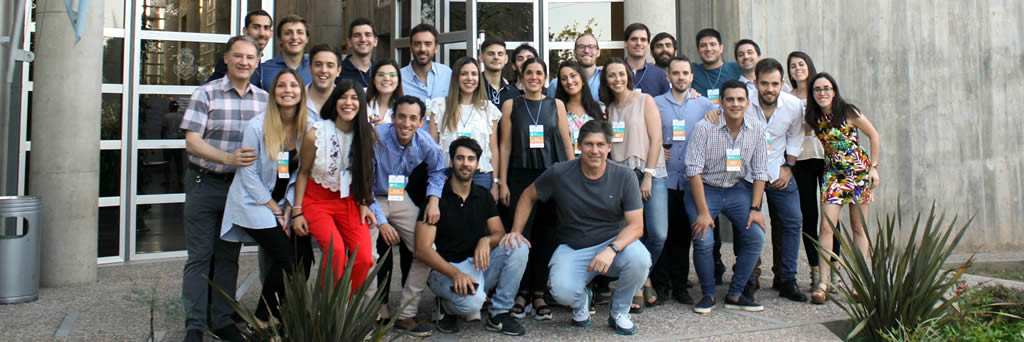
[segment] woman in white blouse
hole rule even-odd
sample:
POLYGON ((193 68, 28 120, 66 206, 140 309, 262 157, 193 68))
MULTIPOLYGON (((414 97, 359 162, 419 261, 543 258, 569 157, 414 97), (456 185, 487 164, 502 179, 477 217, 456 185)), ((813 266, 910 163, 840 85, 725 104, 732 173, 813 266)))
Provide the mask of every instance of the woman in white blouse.
POLYGON ((496 201, 498 197, 498 188, 491 185, 499 180, 493 177, 494 170, 498 169, 499 160, 493 157, 498 155, 497 138, 497 122, 501 119, 502 113, 488 99, 485 89, 480 86, 481 74, 480 63, 473 57, 464 57, 455 62, 453 69, 455 75, 451 79, 449 95, 445 98, 437 98, 430 107, 438 124, 430 126, 431 134, 439 144, 447 165, 448 163, 448 146, 456 139, 462 136, 467 136, 477 141, 485 149, 479 160, 479 168, 473 179, 474 184, 490 189, 496 201))

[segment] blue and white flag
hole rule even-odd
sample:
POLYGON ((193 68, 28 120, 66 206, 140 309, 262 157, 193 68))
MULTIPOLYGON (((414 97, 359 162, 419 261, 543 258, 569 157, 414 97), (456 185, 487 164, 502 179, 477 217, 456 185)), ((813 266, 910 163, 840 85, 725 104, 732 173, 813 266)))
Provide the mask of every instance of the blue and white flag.
POLYGON ((87 15, 88 0, 64 0, 67 13, 76 36, 76 43, 80 40, 85 28, 85 22, 87 15))

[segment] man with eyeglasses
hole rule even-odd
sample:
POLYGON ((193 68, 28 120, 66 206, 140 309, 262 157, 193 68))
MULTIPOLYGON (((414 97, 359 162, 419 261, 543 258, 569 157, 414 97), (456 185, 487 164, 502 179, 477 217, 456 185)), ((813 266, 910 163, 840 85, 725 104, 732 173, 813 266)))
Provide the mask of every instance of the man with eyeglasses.
POLYGON ((500 108, 502 103, 506 100, 518 97, 520 93, 514 86, 510 84, 502 77, 501 73, 508 61, 505 41, 499 38, 486 38, 480 47, 480 60, 484 66, 484 75, 483 79, 488 98, 491 103, 500 108))
MULTIPOLYGON (((584 33, 576 39, 573 54, 575 59, 584 69, 584 78, 588 80, 587 82, 594 100, 600 102, 598 92, 600 85, 600 75, 601 69, 596 65, 601 53, 597 40, 593 34, 589 33, 584 33)), ((549 84, 547 91, 547 96, 554 98, 557 87, 558 78, 556 76, 549 84)))
POLYGON ((647 26, 641 23, 633 23, 626 27, 624 37, 626 37, 625 46, 627 63, 634 73, 633 82, 633 89, 654 97, 668 92, 670 89, 666 73, 661 69, 645 61, 650 44, 649 43, 650 31, 647 26))
POLYGON ((344 58, 341 64, 341 72, 335 82, 345 79, 353 80, 359 84, 365 89, 372 78, 370 72, 374 65, 372 58, 372 54, 378 42, 372 23, 368 18, 361 17, 353 20, 349 25, 349 31, 348 46, 352 53, 344 58))

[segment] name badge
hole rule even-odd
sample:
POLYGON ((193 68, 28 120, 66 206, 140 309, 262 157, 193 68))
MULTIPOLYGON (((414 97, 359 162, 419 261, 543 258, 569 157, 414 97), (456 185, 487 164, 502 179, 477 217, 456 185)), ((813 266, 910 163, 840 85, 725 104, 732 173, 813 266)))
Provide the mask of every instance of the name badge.
POLYGON ((767 149, 770 150, 771 138, 770 133, 766 130, 765 129, 765 134, 767 149))
POLYGON ((625 121, 616 121, 612 122, 613 134, 612 142, 615 143, 623 142, 625 134, 625 121))
POLYGON ((544 148, 544 129, 543 125, 529 125, 529 148, 544 148))
POLYGON ((642 91, 642 89, 640 88, 634 88, 634 91, 638 93, 641 93, 642 91))
POLYGON ((289 167, 289 153, 285 151, 280 151, 277 156, 277 160, 278 178, 285 179, 290 178, 289 167))
POLYGON ((712 102, 716 104, 720 104, 720 89, 709 89, 707 90, 708 98, 712 102))
POLYGON ((388 180, 389 183, 388 188, 388 201, 400 201, 404 199, 404 193, 406 182, 405 176, 401 175, 389 175, 388 180))
POLYGON ((741 160, 740 149, 737 148, 733 149, 727 149, 726 152, 727 161, 726 166, 726 171, 731 172, 738 172, 742 170, 741 165, 741 160))
POLYGON ((672 131, 673 135, 672 137, 672 141, 685 141, 686 139, 685 120, 678 120, 672 119, 672 131))
POLYGON ((350 171, 346 170, 341 171, 339 178, 340 188, 339 187, 340 198, 345 198, 350 196, 350 188, 352 181, 352 175, 350 171))
POLYGON ((581 150, 579 149, 578 142, 573 142, 574 150, 574 154, 579 155, 581 155, 581 150))
POLYGON ((457 131, 456 138, 467 137, 467 138, 471 137, 471 133, 468 128, 465 129, 457 131))

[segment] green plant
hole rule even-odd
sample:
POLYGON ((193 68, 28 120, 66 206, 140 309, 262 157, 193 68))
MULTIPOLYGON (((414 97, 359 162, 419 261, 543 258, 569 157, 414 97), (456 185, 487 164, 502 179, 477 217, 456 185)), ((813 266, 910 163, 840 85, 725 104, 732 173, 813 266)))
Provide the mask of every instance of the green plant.
MULTIPOLYGON (((831 300, 850 316, 855 325, 847 337, 849 339, 863 333, 873 340, 882 340, 886 332, 898 330, 902 326, 915 328, 927 321, 941 319, 950 307, 962 294, 952 293, 965 269, 970 266, 973 256, 956 268, 943 270, 943 266, 960 241, 973 218, 960 227, 956 227, 957 216, 947 225, 945 213, 937 216, 934 202, 926 219, 922 222, 921 212, 916 216, 906 237, 901 205, 897 205, 896 214, 886 214, 884 221, 877 219, 878 231, 874 242, 869 234, 870 256, 863 255, 854 245, 851 229, 843 229, 841 233, 836 231, 834 224, 830 222, 831 227, 842 245, 842 255, 838 256, 830 250, 826 250, 816 243, 819 253, 838 259, 838 266, 830 264, 832 272, 839 272, 839 266, 846 275, 841 285, 835 284, 843 301, 832 296, 831 300)), ((857 211, 863 222, 868 222, 862 212, 857 211)))
POLYGON ((892 330, 880 332, 881 336, 891 342, 944 341, 1024 341, 1024 321, 1019 314, 1024 310, 1024 290, 1009 288, 1000 285, 978 287, 969 289, 952 305, 946 315, 925 321, 917 326, 905 326, 901 324, 892 330))
POLYGON ((149 316, 149 331, 148 335, 151 341, 156 341, 156 328, 158 315, 162 315, 166 321, 173 321, 177 320, 183 311, 181 297, 172 297, 164 298, 157 293, 158 282, 145 289, 138 287, 134 280, 132 280, 132 287, 129 293, 122 297, 123 300, 143 306, 147 308, 149 316))
POLYGON ((353 289, 351 285, 351 272, 354 261, 355 249, 349 256, 342 275, 337 282, 334 267, 323 267, 323 263, 331 263, 333 251, 328 250, 321 259, 321 266, 316 280, 308 282, 304 267, 294 265, 292 274, 286 274, 284 278, 284 299, 280 305, 280 319, 282 331, 273 325, 259 329, 255 315, 249 310, 211 283, 215 290, 232 306, 235 312, 254 330, 250 340, 263 341, 279 341, 284 337, 292 341, 326 342, 345 341, 381 341, 392 328, 397 314, 385 323, 378 324, 376 318, 382 306, 381 298, 385 290, 380 288, 368 297, 370 283, 375 278, 381 264, 374 265, 368 273, 365 281, 360 287, 353 289))

